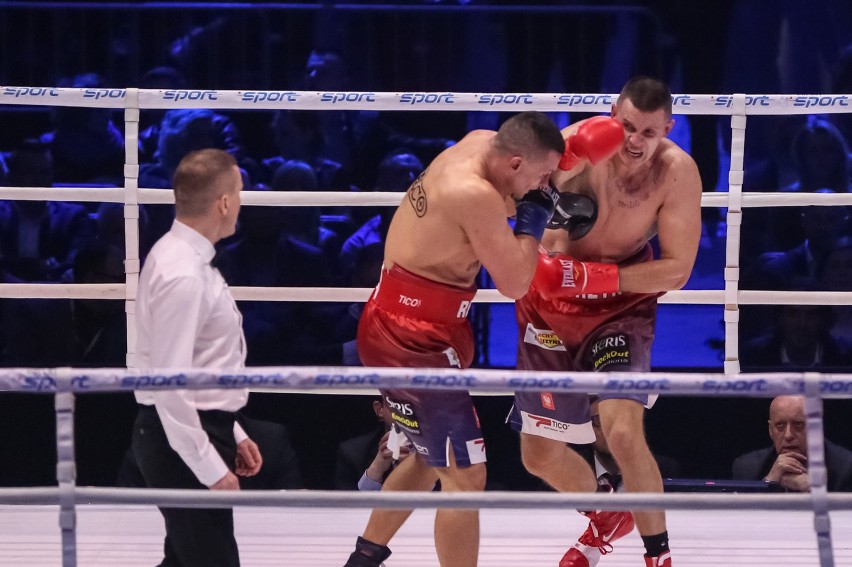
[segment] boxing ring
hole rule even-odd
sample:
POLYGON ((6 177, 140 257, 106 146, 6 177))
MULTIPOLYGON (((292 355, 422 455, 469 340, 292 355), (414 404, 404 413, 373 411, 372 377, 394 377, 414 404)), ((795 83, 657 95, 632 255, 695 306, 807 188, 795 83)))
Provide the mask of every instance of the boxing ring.
MULTIPOLYGON (((667 509, 675 563, 682 567, 726 564, 852 566, 852 494, 827 494, 823 444, 822 398, 852 396, 852 375, 807 373, 740 374, 738 335, 739 305, 788 304, 852 305, 852 292, 792 292, 739 290, 740 229, 743 207, 852 205, 851 194, 742 193, 746 116, 849 112, 849 95, 675 95, 674 114, 731 115, 732 142, 728 192, 703 194, 702 207, 726 207, 727 235, 723 290, 677 290, 663 295, 660 303, 724 305, 725 347, 724 373, 575 373, 472 370, 317 367, 251 368, 235 372, 213 372, 197 369, 135 369, 135 297, 140 267, 138 229, 139 205, 173 203, 173 192, 139 187, 137 138, 140 110, 164 108, 350 110, 607 112, 616 96, 607 94, 425 93, 86 89, 0 87, 0 104, 124 108, 126 156, 124 188, 0 188, 0 199, 112 202, 124 204, 126 256, 124 284, 0 284, 0 298, 72 298, 125 300, 127 319, 127 369, 0 368, 0 391, 55 396, 58 487, 0 489, 0 565, 151 565, 160 559, 164 527, 154 505, 235 507, 236 533, 244 565, 322 566, 343 564, 372 507, 417 508, 391 543, 390 567, 437 565, 431 534, 432 509, 439 507, 482 508, 481 566, 521 566, 554 565, 587 523, 574 509, 667 509), (803 394, 807 402, 810 494, 576 494, 492 492, 470 494, 295 491, 235 492, 98 488, 76 486, 73 428, 75 397, 88 393, 152 388, 237 388, 267 391, 365 393, 384 387, 464 389, 473 393, 507 395, 516 390, 576 392, 611 390, 669 395, 764 396, 803 394)), ((299 192, 245 192, 241 201, 248 206, 396 206, 401 193, 299 192)), ((364 302, 372 290, 347 288, 235 288, 232 295, 239 300, 364 302)), ((636 531, 620 541, 605 565, 636 565, 643 551, 636 531)), ((475 302, 510 302, 494 290, 479 290, 475 302)))

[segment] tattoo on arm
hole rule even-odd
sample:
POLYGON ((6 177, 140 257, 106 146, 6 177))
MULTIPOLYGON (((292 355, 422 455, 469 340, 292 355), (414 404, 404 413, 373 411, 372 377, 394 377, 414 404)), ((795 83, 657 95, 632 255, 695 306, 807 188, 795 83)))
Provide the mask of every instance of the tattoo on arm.
POLYGON ((427 200, 425 190, 424 191, 422 180, 425 173, 425 169, 412 184, 408 191, 408 199, 415 212, 418 217, 424 217, 427 211, 427 200))

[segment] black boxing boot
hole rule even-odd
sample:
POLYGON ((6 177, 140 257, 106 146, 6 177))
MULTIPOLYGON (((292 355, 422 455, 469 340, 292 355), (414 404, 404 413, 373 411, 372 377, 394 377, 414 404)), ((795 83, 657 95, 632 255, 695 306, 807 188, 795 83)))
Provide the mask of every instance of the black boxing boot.
POLYGON ((344 567, 381 567, 383 563, 391 554, 390 549, 386 546, 371 542, 359 536, 356 543, 356 549, 350 556, 344 567))

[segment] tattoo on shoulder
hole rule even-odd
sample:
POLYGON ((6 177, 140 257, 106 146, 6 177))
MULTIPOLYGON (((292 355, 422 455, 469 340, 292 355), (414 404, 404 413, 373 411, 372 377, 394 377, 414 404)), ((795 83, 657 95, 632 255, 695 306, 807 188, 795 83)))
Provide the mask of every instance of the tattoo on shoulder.
POLYGON ((425 191, 423 187, 423 178, 427 170, 424 170, 411 185, 408 191, 408 199, 415 213, 418 217, 424 217, 427 211, 427 200, 425 191))

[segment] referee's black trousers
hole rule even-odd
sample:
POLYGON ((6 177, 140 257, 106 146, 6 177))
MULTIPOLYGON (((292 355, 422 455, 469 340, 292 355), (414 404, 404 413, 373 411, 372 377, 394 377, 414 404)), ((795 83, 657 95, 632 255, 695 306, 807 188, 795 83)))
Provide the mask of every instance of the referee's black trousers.
MULTIPOLYGON (((231 509, 162 508, 160 510, 165 520, 166 536, 164 544, 164 558, 160 567, 239 567, 240 563, 233 525, 233 513, 231 509)), ((154 488, 208 489, 197 478, 176 452, 170 447, 156 409, 152 406, 140 405, 133 432, 132 446, 135 457, 147 486, 154 488)), ((198 411, 204 429, 213 445, 228 466, 233 469, 236 453, 236 445, 233 434, 234 414, 229 411, 198 411)))

